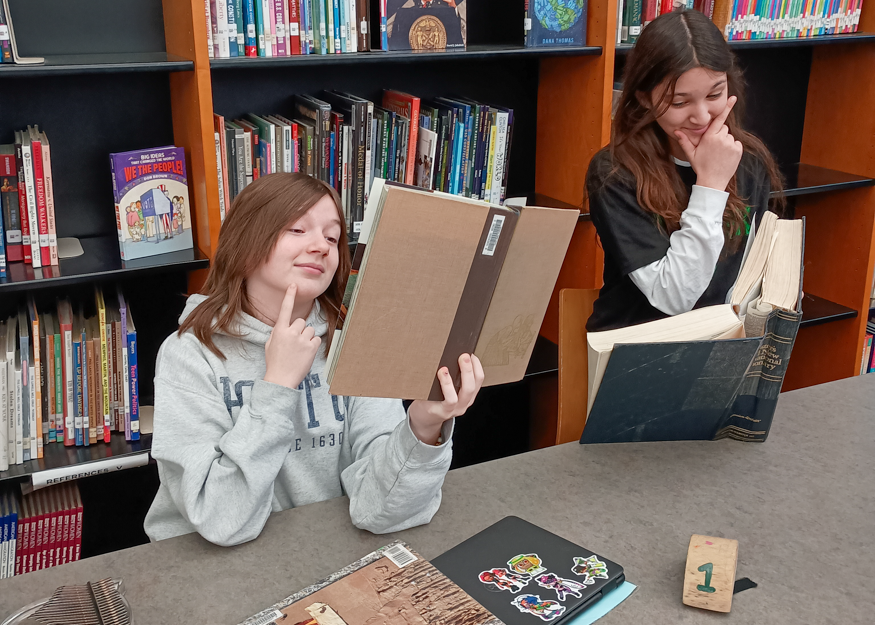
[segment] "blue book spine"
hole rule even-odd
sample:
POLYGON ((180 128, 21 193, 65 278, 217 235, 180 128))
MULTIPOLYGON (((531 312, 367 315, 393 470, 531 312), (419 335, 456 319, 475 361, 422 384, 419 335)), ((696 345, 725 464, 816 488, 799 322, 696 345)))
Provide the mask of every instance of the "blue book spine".
POLYGON ((309 35, 307 9, 308 2, 306 0, 302 0, 298 5, 299 11, 299 33, 301 45, 301 54, 310 54, 309 43, 309 35))
POLYGON ((130 395, 131 419, 131 441, 140 440, 139 421, 138 374, 137 359, 137 345, 136 332, 129 330, 127 338, 129 354, 128 361, 130 380, 130 387, 129 391, 130 395))
POLYGON ((257 56, 261 57, 265 57, 265 42, 263 9, 261 0, 255 0, 254 5, 254 20, 256 32, 257 44, 257 56))
POLYGON ((90 429, 92 425, 90 409, 88 398, 89 381, 87 373, 88 369, 87 348, 87 339, 86 334, 84 331, 81 336, 81 353, 82 387, 83 425, 81 429, 83 442, 83 446, 90 446, 90 429))
POLYGON ((380 4, 380 25, 381 47, 382 51, 388 51, 387 13, 387 0, 379 0, 380 4))
POLYGON ((258 46, 258 42, 256 30, 255 4, 254 0, 244 0, 243 8, 244 10, 244 22, 245 56, 257 56, 258 46))
POLYGON ((472 124, 471 107, 466 105, 463 110, 464 112, 464 138, 463 142, 458 184, 459 194, 464 195, 466 190, 466 182, 470 161, 469 152, 471 137, 472 124))
POLYGON ((336 133, 332 130, 330 134, 330 160, 329 179, 329 183, 331 186, 336 188, 336 148, 337 150, 336 142, 336 133))
POLYGON ((14 494, 10 494, 8 499, 11 510, 10 537, 10 549, 8 567, 7 566, 8 573, 7 577, 11 577, 17 574, 18 548, 17 542, 18 534, 18 510, 17 500, 14 494))
MULTIPOLYGON (((349 32, 347 26, 349 22, 348 9, 348 3, 344 0, 339 3, 340 31, 340 49, 341 53, 345 53, 349 52, 348 42, 349 32)), ((338 0, 335 0, 335 7, 338 7, 338 0)))
POLYGON ((227 30, 230 54, 230 57, 234 57, 241 56, 238 50, 237 39, 236 13, 235 2, 239 2, 241 0, 226 0, 227 4, 226 13, 227 15, 228 31, 227 30))
POLYGON ((459 194, 460 190, 460 174, 463 149, 465 128, 464 124, 460 119, 456 123, 456 131, 454 148, 455 152, 453 166, 453 171, 454 189, 452 192, 455 194, 459 194))
POLYGON ((6 511, 10 509, 7 502, 8 496, 4 493, 0 493, 0 580, 9 577, 8 572, 8 563, 10 555, 10 529, 11 513, 6 511))
POLYGON ((75 421, 74 419, 75 446, 83 446, 84 443, 82 430, 83 426, 82 399, 82 383, 81 340, 80 336, 77 334, 73 344, 74 397, 75 421))

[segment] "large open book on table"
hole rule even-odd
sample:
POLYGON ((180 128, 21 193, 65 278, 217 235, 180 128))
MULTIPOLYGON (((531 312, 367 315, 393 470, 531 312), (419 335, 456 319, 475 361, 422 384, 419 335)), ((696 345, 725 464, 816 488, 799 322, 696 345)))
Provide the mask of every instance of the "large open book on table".
POLYGON ((780 220, 770 211, 764 216, 745 257, 729 303, 699 309, 644 324, 588 334, 588 415, 581 443, 669 440, 704 440, 724 438, 761 442, 767 437, 801 318, 804 220, 780 220))
POLYGON ((335 332, 325 366, 331 393, 337 395, 443 400, 436 374, 440 367, 447 366, 459 388, 458 356, 474 352, 484 365, 485 386, 518 381, 523 377, 579 214, 576 210, 533 207, 506 207, 377 180, 372 187, 347 289, 348 309, 335 332))

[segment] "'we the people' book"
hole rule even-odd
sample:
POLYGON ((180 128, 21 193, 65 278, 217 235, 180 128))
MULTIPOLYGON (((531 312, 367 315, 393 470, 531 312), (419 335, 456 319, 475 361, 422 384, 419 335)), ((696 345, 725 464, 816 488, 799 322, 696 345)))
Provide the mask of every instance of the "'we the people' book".
POLYGON ((158 148, 110 154, 115 208, 121 258, 126 261, 144 257, 189 249, 193 247, 192 228, 184 149, 172 146, 163 146, 158 148))

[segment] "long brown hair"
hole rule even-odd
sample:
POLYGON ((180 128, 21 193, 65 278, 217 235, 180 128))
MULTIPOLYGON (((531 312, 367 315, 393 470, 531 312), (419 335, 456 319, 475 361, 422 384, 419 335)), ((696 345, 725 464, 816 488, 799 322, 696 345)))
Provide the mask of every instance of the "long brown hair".
MULTIPOLYGON (((614 174, 624 169, 633 176, 637 184, 637 197, 640 207, 659 216, 669 234, 679 228, 680 217, 688 201, 688 192, 671 159, 669 139, 656 121, 669 107, 678 78, 690 69, 702 68, 714 73, 726 73, 728 96, 736 95, 737 101, 725 122, 732 136, 742 143, 745 152, 757 158, 764 166, 770 179, 772 191, 783 191, 783 181, 774 159, 762 141, 742 128, 739 121, 744 117, 744 79, 734 54, 714 23, 697 10, 664 13, 648 25, 629 54, 623 73, 623 91, 613 123, 610 149, 614 174), (653 93, 665 80, 667 85, 662 93, 653 93), (654 109, 650 104, 653 100, 662 103, 654 109)), ((746 214, 745 199, 738 196, 737 174, 725 189, 730 194, 724 213, 724 225, 728 238, 744 227, 746 214)), ((782 207, 784 199, 780 193, 775 203, 782 207)))
POLYGON ((341 224, 341 233, 338 243, 339 260, 337 269, 328 288, 317 299, 327 320, 329 330, 324 343, 326 354, 331 342, 331 331, 335 326, 351 264, 343 212, 338 195, 328 184, 301 173, 275 173, 260 178, 245 188, 234 200, 220 231, 217 250, 201 294, 207 296, 182 323, 178 332, 180 336, 190 329, 198 339, 220 358, 225 357, 215 344, 212 335, 218 331, 234 336, 241 336, 237 325, 238 315, 242 312, 252 314, 252 307, 246 289, 246 278, 268 259, 285 228, 305 215, 309 209, 325 196, 331 197, 335 204, 341 224))

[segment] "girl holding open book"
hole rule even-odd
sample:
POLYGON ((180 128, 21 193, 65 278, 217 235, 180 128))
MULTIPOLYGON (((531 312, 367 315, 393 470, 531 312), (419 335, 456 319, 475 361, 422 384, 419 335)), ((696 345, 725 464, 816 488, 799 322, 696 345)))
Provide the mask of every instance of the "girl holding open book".
POLYGON ((744 100, 742 75, 733 53, 715 25, 699 11, 665 13, 646 27, 628 57, 623 78, 623 91, 613 123, 611 143, 592 158, 587 174, 586 186, 592 218, 604 250, 604 283, 586 328, 595 332, 642 323, 706 306, 728 302, 746 250, 764 213, 769 209, 770 192, 782 190, 782 179, 772 156, 761 141, 741 127, 744 100))
POLYGON ((261 177, 238 195, 221 230, 218 247, 202 294, 189 297, 177 332, 164 340, 156 364, 153 457, 157 460, 161 484, 144 524, 152 541, 196 531, 213 543, 232 546, 258 537, 270 513, 347 494, 353 524, 376 533, 390 532, 429 522, 440 505, 442 482, 450 464, 454 417, 463 414, 474 401, 485 376, 476 356, 460 355, 461 387, 458 393, 446 368, 438 371, 444 402, 414 401, 405 412, 401 400, 331 396, 322 371, 350 269, 350 257, 340 199, 331 187, 307 175, 282 173, 261 177))

